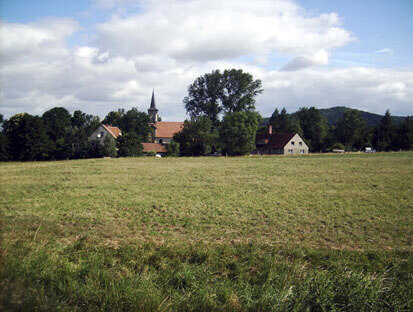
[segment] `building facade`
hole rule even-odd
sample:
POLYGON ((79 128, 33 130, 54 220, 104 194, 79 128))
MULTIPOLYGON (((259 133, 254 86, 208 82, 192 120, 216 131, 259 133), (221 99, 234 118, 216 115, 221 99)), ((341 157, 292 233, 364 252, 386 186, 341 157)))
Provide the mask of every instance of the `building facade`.
POLYGON ((258 134, 256 137, 256 154, 267 155, 275 154, 286 155, 293 155, 308 154, 308 147, 302 138, 296 133, 272 133, 272 126, 269 126, 268 134, 258 134))
POLYGON ((91 134, 93 135, 89 136, 88 141, 92 143, 96 143, 97 142, 103 145, 105 139, 108 135, 115 139, 122 134, 119 128, 109 125, 102 124, 91 134))

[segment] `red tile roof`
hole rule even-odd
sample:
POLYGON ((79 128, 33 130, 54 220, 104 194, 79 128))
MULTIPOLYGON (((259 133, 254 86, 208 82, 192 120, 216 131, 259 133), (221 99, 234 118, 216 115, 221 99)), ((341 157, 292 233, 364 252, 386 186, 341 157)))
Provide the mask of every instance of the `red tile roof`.
POLYGON ((155 136, 157 138, 171 138, 183 128, 184 122, 158 122, 153 125, 156 127, 155 136))
POLYGON ((121 136, 121 131, 118 127, 110 126, 112 125, 107 125, 103 124, 103 127, 116 139, 120 134, 121 136))
POLYGON ((147 152, 154 151, 157 153, 165 153, 167 152, 165 147, 163 144, 155 143, 142 143, 143 147, 143 151, 144 153, 147 152))
POLYGON ((258 134, 256 137, 256 143, 257 147, 263 146, 277 148, 284 148, 284 146, 297 134, 293 133, 274 133, 272 134, 258 134))

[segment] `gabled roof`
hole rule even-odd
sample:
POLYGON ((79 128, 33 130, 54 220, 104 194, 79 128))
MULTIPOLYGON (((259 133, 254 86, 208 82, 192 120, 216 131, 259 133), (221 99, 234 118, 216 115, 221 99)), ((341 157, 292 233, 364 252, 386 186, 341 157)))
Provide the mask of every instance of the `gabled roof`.
POLYGON ((165 146, 161 144, 157 143, 142 143, 143 147, 143 151, 144 153, 147 152, 154 151, 157 153, 165 153, 167 152, 165 146))
POLYGON ((158 138, 172 138, 176 133, 180 132, 183 127, 184 123, 185 122, 158 122, 152 125, 156 128, 155 133, 155 137, 158 138))
POLYGON ((297 134, 295 133, 274 133, 272 134, 258 134, 256 137, 256 144, 258 147, 263 146, 277 148, 284 148, 284 146, 297 134))
POLYGON ((102 124, 102 125, 112 136, 112 137, 116 139, 117 137, 121 135, 121 130, 117 127, 116 127, 109 125, 102 124))

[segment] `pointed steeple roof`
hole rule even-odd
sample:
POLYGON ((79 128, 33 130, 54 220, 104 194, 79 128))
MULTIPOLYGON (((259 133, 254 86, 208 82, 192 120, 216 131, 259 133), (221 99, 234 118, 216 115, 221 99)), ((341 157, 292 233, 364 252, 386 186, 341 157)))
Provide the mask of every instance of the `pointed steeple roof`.
POLYGON ((150 107, 148 110, 149 111, 158 111, 158 109, 156 107, 155 99, 154 90, 153 90, 151 102, 150 107))

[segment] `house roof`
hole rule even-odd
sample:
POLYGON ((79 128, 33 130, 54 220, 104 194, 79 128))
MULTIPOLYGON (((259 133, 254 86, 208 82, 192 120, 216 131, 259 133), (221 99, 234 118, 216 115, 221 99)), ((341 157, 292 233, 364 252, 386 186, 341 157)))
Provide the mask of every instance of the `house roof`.
POLYGON ((117 137, 121 135, 121 131, 118 127, 114 127, 114 126, 102 124, 105 129, 112 135, 112 137, 116 139, 117 137))
POLYGON ((143 147, 143 151, 144 153, 147 152, 154 151, 157 153, 166 153, 167 151, 164 145, 157 143, 142 143, 143 147))
POLYGON ((284 148, 284 146, 297 134, 295 133, 275 133, 271 134, 258 134, 256 137, 256 144, 259 148, 259 146, 263 146, 277 148, 284 148))
POLYGON ((158 122, 154 124, 155 129, 156 127, 155 136, 157 138, 171 138, 183 128, 184 122, 158 122))

